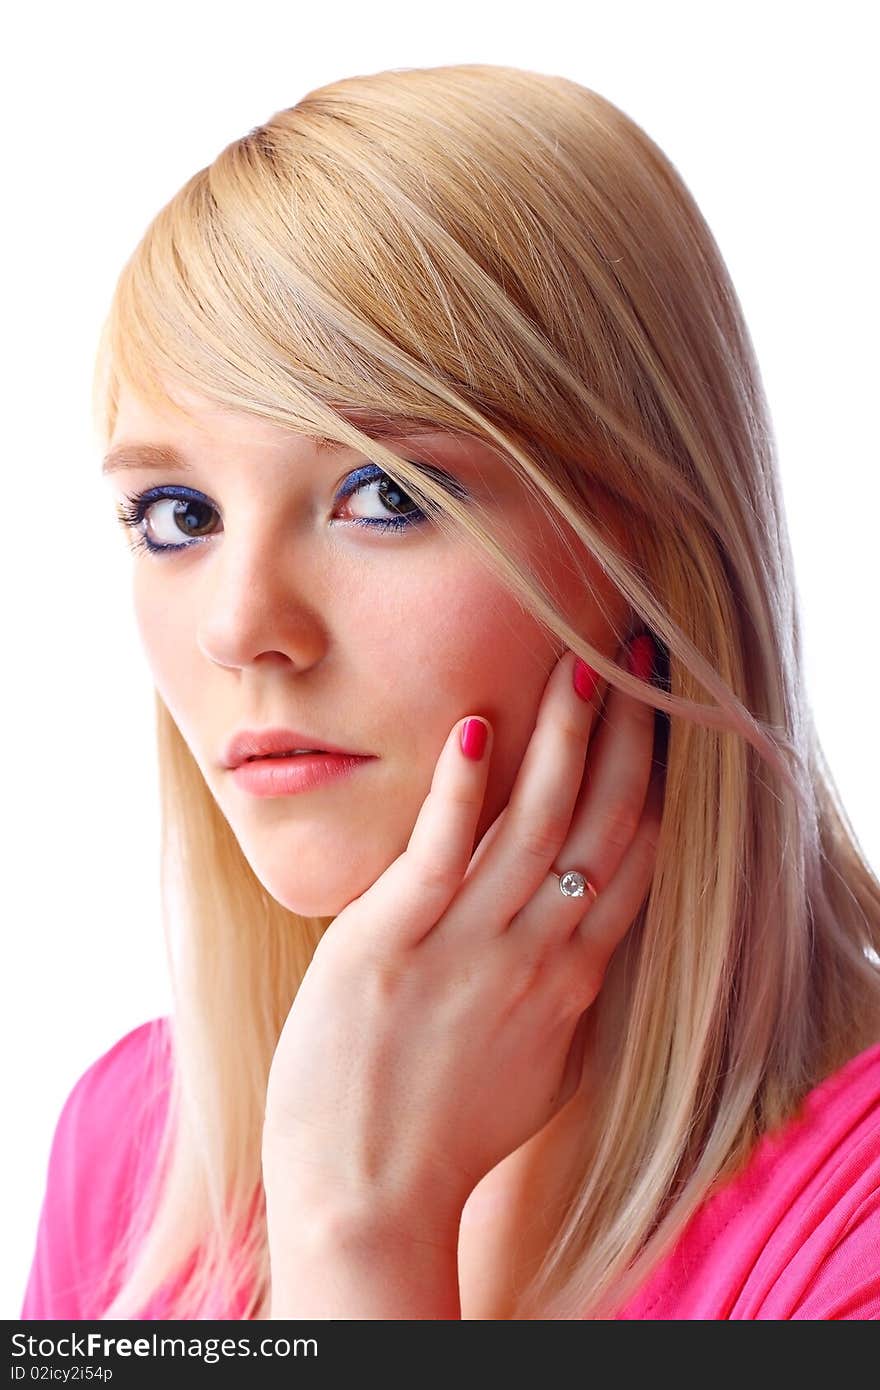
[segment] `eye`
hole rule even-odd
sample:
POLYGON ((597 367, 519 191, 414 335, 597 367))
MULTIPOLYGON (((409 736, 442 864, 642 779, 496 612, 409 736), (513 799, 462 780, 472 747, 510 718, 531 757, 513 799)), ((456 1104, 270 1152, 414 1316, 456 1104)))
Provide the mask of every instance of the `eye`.
POLYGON ((151 488, 139 494, 127 495, 124 502, 117 504, 116 511, 120 523, 134 533, 130 542, 132 550, 154 553, 190 549, 192 543, 157 542, 151 538, 157 529, 167 535, 189 536, 204 539, 200 533, 207 524, 206 514, 217 511, 212 504, 183 488, 168 485, 151 488))
MULTIPOLYGON (((139 494, 129 495, 115 508, 120 523, 135 534, 130 542, 132 550, 154 553, 187 550, 216 532, 210 517, 218 514, 213 504, 187 489, 170 485, 151 488, 139 494), (176 540, 180 535, 191 539, 176 540)), ((347 524, 370 528, 381 533, 406 530, 424 524, 430 517, 385 471, 369 463, 350 474, 337 493, 336 504, 345 503, 349 512, 355 499, 363 498, 367 514, 354 516, 347 524)), ((455 479, 441 470, 420 464, 422 471, 431 473, 440 484, 464 500, 468 493, 455 479)))
MULTIPOLYGON (((367 515, 355 517, 352 523, 381 531, 402 530, 425 523, 429 518, 407 492, 376 464, 369 464, 351 473, 337 495, 337 501, 349 501, 355 497, 364 499, 367 505, 367 515)), ((430 472, 436 481, 463 499, 467 495, 465 490, 449 475, 435 468, 420 464, 421 472, 430 472)))

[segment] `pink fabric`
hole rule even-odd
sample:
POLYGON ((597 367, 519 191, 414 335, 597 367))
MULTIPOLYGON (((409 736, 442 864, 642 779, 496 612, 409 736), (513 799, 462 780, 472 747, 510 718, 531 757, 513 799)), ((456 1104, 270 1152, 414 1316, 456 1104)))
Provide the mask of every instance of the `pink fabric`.
MULTIPOLYGON (((808 1095, 794 1120, 759 1142, 746 1169, 711 1196, 695 1214, 676 1247, 617 1316, 624 1319, 880 1319, 880 1041, 851 1060, 808 1095)), ((73 1087, 61 1111, 53 1138, 33 1260, 21 1314, 22 1319, 92 1319, 100 1317, 116 1286, 102 1299, 97 1285, 125 1225, 133 1196, 139 1192, 154 1163, 169 1094, 170 1056, 168 1020, 161 1017, 132 1030, 88 1068, 73 1087)), ((174 1318, 173 1302, 157 1297, 142 1311, 143 1318, 174 1318)), ((207 1310, 205 1316, 240 1319, 240 1306, 207 1310)))
POLYGON ((117 1246, 127 1222, 133 1199, 153 1167, 169 1095, 170 1059, 168 1021, 162 1017, 133 1029, 93 1063, 76 1082, 61 1109, 50 1151, 46 1186, 37 1232, 36 1247, 21 1314, 22 1319, 93 1319, 99 1317, 117 1287, 116 1283, 102 1300, 99 1286, 110 1252, 117 1246))
POLYGON ((779 1131, 762 1136, 743 1172, 726 1183, 699 1208, 672 1252, 617 1316, 628 1319, 700 1320, 737 1319, 880 1319, 880 1046, 879 1042, 856 1056, 807 1095, 798 1114, 779 1131))

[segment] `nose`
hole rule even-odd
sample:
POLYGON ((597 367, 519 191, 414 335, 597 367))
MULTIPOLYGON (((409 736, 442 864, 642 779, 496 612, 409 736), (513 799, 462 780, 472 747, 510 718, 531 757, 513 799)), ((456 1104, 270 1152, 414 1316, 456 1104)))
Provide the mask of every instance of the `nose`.
POLYGON ((231 669, 243 669, 260 659, 288 662, 299 669, 319 662, 327 644, 327 629, 324 617, 323 586, 301 551, 294 555, 289 536, 283 540, 272 527, 237 537, 227 531, 205 571, 203 600, 197 628, 197 645, 210 662, 231 669))

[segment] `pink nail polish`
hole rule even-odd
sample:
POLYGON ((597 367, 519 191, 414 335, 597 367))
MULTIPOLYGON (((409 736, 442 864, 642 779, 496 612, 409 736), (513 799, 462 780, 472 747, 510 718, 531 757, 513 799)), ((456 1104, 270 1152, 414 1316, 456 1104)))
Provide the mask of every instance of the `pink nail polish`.
POLYGON ((588 664, 578 657, 575 662, 573 674, 573 682, 575 690, 583 700, 590 701, 594 693, 598 680, 598 675, 588 664))
POLYGON ((655 650, 653 641, 649 634, 641 634, 631 642, 628 660, 628 668, 631 674, 644 681, 650 681, 653 673, 655 650))
POLYGON ((478 761, 482 758, 486 746, 488 730, 486 724, 480 719, 470 718, 465 721, 460 734, 460 741, 462 752, 470 759, 478 761))

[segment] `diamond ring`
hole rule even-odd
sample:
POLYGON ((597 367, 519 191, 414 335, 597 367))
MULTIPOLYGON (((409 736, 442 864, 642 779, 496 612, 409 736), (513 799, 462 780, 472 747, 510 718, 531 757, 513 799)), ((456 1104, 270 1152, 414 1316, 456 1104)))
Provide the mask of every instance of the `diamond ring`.
POLYGON ((569 870, 558 876, 560 892, 565 896, 580 897, 589 892, 594 902, 597 897, 598 893, 594 885, 581 873, 575 870, 569 870))

